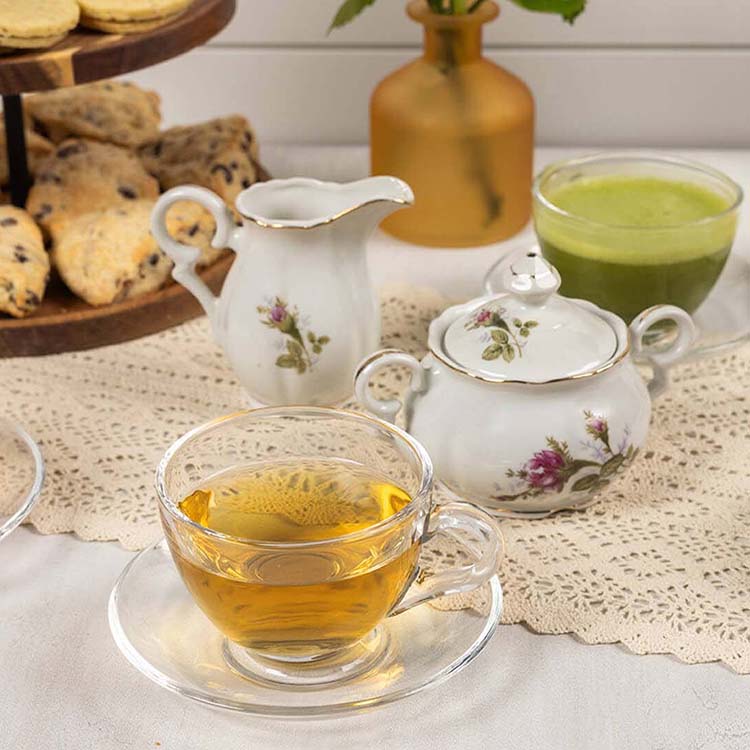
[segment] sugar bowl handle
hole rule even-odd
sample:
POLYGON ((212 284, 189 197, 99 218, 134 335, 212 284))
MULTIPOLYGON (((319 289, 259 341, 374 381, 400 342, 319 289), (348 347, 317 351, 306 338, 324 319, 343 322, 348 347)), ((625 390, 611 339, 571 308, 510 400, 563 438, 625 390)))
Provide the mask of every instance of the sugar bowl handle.
POLYGON ((635 358, 642 357, 647 360, 653 369, 653 377, 648 386, 652 398, 658 397, 668 388, 669 382, 668 367, 686 355, 691 348, 696 338, 696 329, 691 317, 686 311, 674 305, 656 305, 640 313, 631 323, 630 328, 633 338, 633 354, 635 358), (651 352, 644 344, 644 338, 648 330, 656 324, 665 321, 671 321, 677 325, 677 337, 666 350, 651 352))
POLYGON ((232 215, 223 200, 210 190, 195 186, 178 186, 163 194, 156 203, 151 215, 151 231, 159 245, 173 261, 175 265, 172 273, 173 278, 194 295, 202 306, 210 320, 216 336, 220 339, 220 334, 216 309, 218 299, 196 272, 196 264, 200 254, 199 248, 181 243, 172 238, 167 228, 166 217, 171 206, 180 201, 193 201, 207 209, 213 216, 216 222, 216 231, 211 245, 218 249, 226 247, 231 244, 231 237, 235 226, 232 215))
POLYGON ((423 603, 439 597, 472 591, 480 587, 496 574, 503 552, 503 539, 497 524, 491 516, 479 508, 467 502, 451 502, 438 507, 433 512, 428 522, 428 528, 423 541, 427 541, 436 536, 446 536, 452 538, 464 552, 467 558, 466 563, 434 574, 423 581, 417 580, 408 590, 404 597, 394 608, 390 614, 397 615, 423 603))
POLYGON ((394 365, 408 366, 412 374, 410 386, 410 391, 420 393, 426 390, 426 381, 425 370, 417 359, 408 353, 394 349, 385 349, 376 352, 364 359, 358 367, 355 376, 355 395, 360 404, 374 415, 392 423, 403 406, 402 401, 397 399, 383 400, 374 397, 369 388, 369 384, 372 378, 383 368, 394 365))

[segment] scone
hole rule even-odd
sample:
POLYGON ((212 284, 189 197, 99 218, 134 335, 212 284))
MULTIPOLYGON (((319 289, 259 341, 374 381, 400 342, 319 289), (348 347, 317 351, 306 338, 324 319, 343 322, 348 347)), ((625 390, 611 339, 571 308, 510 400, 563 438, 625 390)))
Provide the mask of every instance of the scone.
POLYGON ((141 146, 138 152, 147 170, 157 177, 163 190, 182 184, 196 184, 212 190, 221 196, 231 205, 239 193, 256 182, 258 178, 257 158, 258 152, 257 142, 249 123, 244 117, 236 115, 190 126, 179 126, 165 131, 156 139, 141 146))
POLYGON ((44 48, 51 46, 62 40, 79 22, 79 7, 76 0, 0 0, 0 48, 6 50, 44 48))
POLYGON ((39 129, 43 131, 55 144, 71 136, 93 139, 132 148, 152 139, 158 135, 161 120, 160 107, 160 97, 154 92, 144 90, 129 82, 111 81, 103 81, 95 83, 45 92, 28 97, 26 101, 26 109, 39 129))
POLYGON ((197 268, 203 268, 212 264, 227 252, 227 248, 221 249, 212 248, 211 242, 217 229, 212 214, 194 201, 179 201, 171 206, 167 214, 167 229, 174 239, 184 244, 199 248, 200 254, 197 264, 197 268))
POLYGON ((125 206, 141 199, 155 199, 159 196, 158 182, 148 174, 139 160, 132 152, 114 145, 81 139, 70 139, 59 145, 54 154, 39 165, 35 182, 30 191, 27 202, 28 211, 53 241, 62 233, 69 222, 80 215, 121 205, 125 206))
POLYGON ((144 32, 168 23, 179 15, 191 4, 193 0, 129 0, 125 3, 120 0, 79 0, 81 12, 81 24, 90 28, 111 33, 127 34, 144 32))
MULTIPOLYGON (((128 205, 82 215, 71 221, 56 243, 52 253, 53 261, 67 286, 78 296, 93 305, 103 305, 135 297, 159 289, 169 278, 173 264, 157 244, 150 231, 150 218, 155 202, 138 200, 128 205)), ((210 265, 225 251, 212 248, 210 244, 215 228, 215 222, 209 213, 197 204, 184 201, 172 206, 167 215, 167 230, 177 241, 198 247, 201 251, 198 267, 210 265)))
MULTIPOLYGON (((35 174, 39 164, 54 151, 54 145, 45 138, 34 132, 27 129, 25 133, 28 162, 29 170, 32 175, 35 174)), ((0 184, 7 185, 9 180, 9 168, 7 159, 5 126, 0 125, 0 184)))
POLYGON ((11 206, 0 206, 0 310, 15 317, 25 317, 37 308, 41 302, 49 279, 50 262, 44 246, 41 232, 30 216, 24 210, 11 206))
POLYGON ((129 204, 79 216, 71 220, 58 239, 52 252, 52 259, 65 284, 78 296, 92 305, 99 306, 138 296, 159 288, 168 280, 173 263, 160 249, 150 232, 149 221, 154 202, 138 200, 129 204))

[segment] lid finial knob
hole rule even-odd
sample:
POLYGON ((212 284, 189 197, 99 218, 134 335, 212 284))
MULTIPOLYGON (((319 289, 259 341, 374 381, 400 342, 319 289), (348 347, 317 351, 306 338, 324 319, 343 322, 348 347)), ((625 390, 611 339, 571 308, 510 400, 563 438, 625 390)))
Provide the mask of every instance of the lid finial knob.
POLYGON ((538 305, 544 304, 548 298, 557 292, 562 281, 557 270, 544 259, 538 249, 534 248, 512 262, 504 274, 503 282, 506 289, 522 298, 528 303, 538 305))

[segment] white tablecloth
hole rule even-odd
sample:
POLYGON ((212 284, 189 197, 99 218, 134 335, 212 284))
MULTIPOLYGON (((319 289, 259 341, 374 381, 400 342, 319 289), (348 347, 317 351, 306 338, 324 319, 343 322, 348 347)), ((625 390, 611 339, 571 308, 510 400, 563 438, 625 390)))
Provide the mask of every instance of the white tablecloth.
MULTIPOLYGON (((107 599, 114 581, 132 555, 115 544, 85 543, 69 536, 43 537, 24 527, 0 543, 0 749, 5 750, 108 750, 127 749, 199 750, 405 748, 412 750, 471 750, 475 748, 609 750, 746 750, 750 745, 750 681, 719 665, 687 666, 668 656, 633 656, 618 646, 586 646, 567 636, 537 636, 520 626, 501 627, 485 652, 462 672, 436 689, 369 713, 323 721, 269 721, 207 708, 162 690, 134 670, 120 655, 109 634, 106 615, 107 599)), ((531 239, 529 231, 503 245, 479 250, 448 251, 415 249, 378 234, 369 249, 376 283, 402 280, 436 287, 452 298, 477 295, 485 269, 510 247, 521 247, 531 239)), ((267 148, 264 159, 275 175, 305 174, 343 180, 361 176, 366 170, 366 150, 358 147, 309 149, 267 148)), ((750 185, 750 152, 695 152, 688 155, 722 168, 746 186, 750 185)), ((573 152, 558 149, 540 149, 537 165, 573 152)), ((748 249, 748 209, 743 210, 740 250, 748 249)))

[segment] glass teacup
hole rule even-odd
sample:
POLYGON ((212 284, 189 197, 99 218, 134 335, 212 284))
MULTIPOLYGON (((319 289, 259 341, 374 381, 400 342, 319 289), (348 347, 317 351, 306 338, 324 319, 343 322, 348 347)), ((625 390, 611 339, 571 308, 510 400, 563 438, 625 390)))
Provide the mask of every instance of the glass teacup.
POLYGON ((433 509, 431 498, 433 475, 430 459, 419 443, 398 428, 362 414, 318 407, 280 407, 241 412, 211 422, 186 434, 169 449, 156 472, 161 518, 171 555, 193 599, 225 637, 224 656, 230 666, 244 676, 268 682, 300 686, 322 684, 349 678, 375 667, 389 647, 384 619, 439 596, 468 591, 481 586, 495 574, 502 547, 494 519, 470 504, 452 503, 433 509), (459 538, 469 561, 425 578, 419 575, 419 555, 424 542, 439 532, 459 538))

